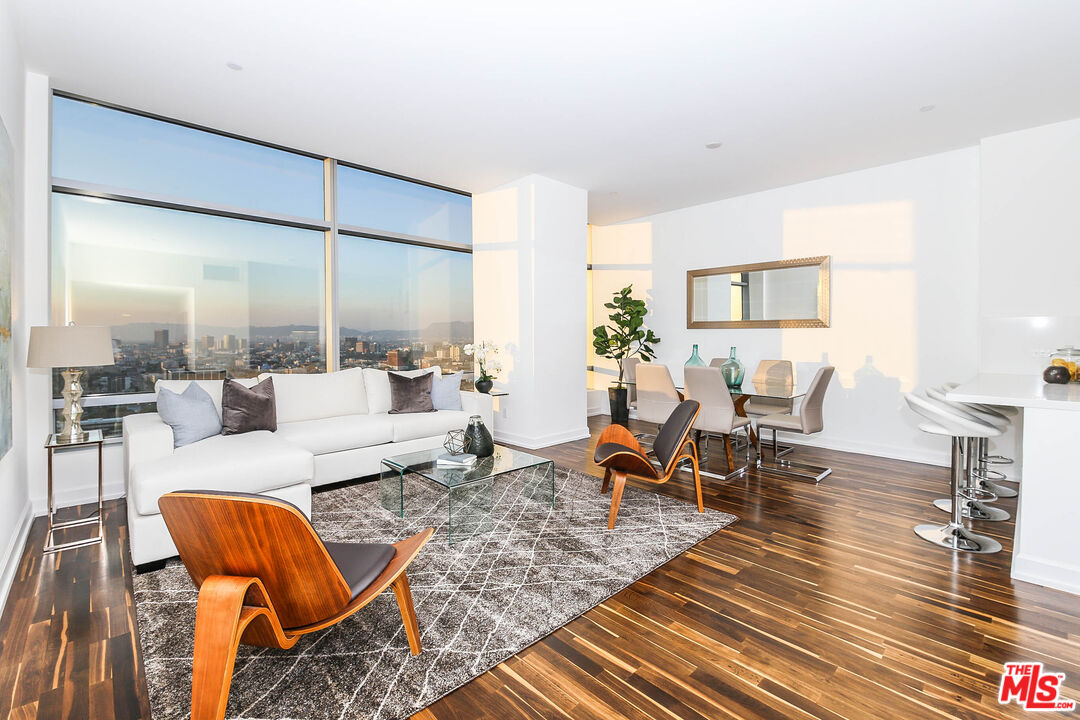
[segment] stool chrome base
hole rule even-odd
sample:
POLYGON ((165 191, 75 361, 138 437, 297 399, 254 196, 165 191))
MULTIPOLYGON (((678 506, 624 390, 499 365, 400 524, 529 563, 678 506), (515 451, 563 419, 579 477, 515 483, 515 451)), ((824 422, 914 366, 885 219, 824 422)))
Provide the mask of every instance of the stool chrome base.
POLYGON ((986 480, 981 480, 978 484, 979 489, 990 492, 1001 498, 1013 498, 1018 496, 1018 492, 1014 489, 986 480))
POLYGON ((915 526, 914 531, 920 538, 937 545, 951 549, 977 553, 993 553, 1001 551, 1002 545, 992 538, 974 533, 954 523, 944 525, 924 524, 915 526))
MULTIPOLYGON (((995 521, 1005 521, 1011 517, 1007 511, 976 501, 966 501, 961 510, 962 517, 974 520, 995 521)), ((947 513, 952 513, 952 500, 943 498, 933 501, 934 506, 947 513)))
POLYGON ((995 482, 1008 480, 1006 474, 1000 471, 987 468, 975 468, 971 470, 971 474, 977 479, 995 482))

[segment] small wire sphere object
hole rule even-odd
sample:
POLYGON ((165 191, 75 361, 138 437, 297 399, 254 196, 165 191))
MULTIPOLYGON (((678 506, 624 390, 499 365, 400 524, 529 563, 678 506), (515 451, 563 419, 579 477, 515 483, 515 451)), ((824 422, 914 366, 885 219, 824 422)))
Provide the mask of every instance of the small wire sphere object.
POLYGON ((471 438, 465 434, 465 430, 452 430, 447 433, 444 441, 443 446, 448 452, 454 455, 460 455, 468 452, 471 442, 471 438))

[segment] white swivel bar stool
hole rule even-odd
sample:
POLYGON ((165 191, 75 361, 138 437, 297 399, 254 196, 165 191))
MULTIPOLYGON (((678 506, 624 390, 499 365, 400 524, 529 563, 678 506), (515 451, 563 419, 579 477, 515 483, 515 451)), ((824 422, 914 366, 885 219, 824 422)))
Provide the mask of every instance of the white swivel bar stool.
MULTIPOLYGON (((996 521, 1008 520, 1011 516, 1006 510, 985 504, 1003 497, 995 491, 1000 488, 1015 495, 1013 490, 989 482, 985 464, 980 459, 980 450, 988 441, 986 437, 970 437, 964 449, 965 469, 963 487, 967 488, 972 499, 966 500, 962 509, 963 517, 975 520, 996 521)), ((972 411, 966 404, 946 400, 944 392, 929 387, 926 392, 931 401, 936 401, 942 411, 949 411, 965 419, 986 424, 1003 433, 1008 423, 992 422, 988 418, 972 411)), ((934 501, 934 505, 942 511, 952 513, 953 499, 943 498, 934 501)))
MULTIPOLYGON (((1004 473, 988 468, 988 464, 1002 464, 1013 462, 1009 458, 988 455, 989 443, 988 438, 978 438, 975 443, 968 460, 972 470, 970 474, 980 487, 1002 498, 1012 498, 1018 495, 1017 490, 997 483, 1008 479, 1004 473), (1002 458, 1003 462, 992 458, 1002 458)), ((1009 417, 987 406, 977 404, 952 401, 946 399, 948 384, 939 388, 928 388, 926 392, 929 397, 959 410, 979 420, 994 426, 1003 432, 1012 424, 1009 417)))
MULTIPOLYGON (((982 404, 970 403, 962 403, 981 412, 997 416, 1011 422, 1019 413, 1017 408, 1002 406, 991 406, 982 404)), ((1012 464, 1015 459, 1002 455, 989 455, 984 453, 981 459, 988 464, 1012 464)), ((942 390, 947 393, 960 385, 959 383, 951 382, 947 382, 942 385, 942 390)), ((1018 482, 1018 480, 1008 480, 1011 482, 1018 482)))
POLYGON ((972 532, 963 525, 962 509, 966 500, 972 499, 971 489, 963 487, 965 471, 964 448, 970 438, 998 436, 1000 431, 984 423, 962 417, 932 400, 908 393, 905 399, 910 408, 927 421, 919 424, 919 429, 932 434, 950 437, 952 442, 950 487, 953 500, 951 521, 945 525, 923 524, 915 526, 914 531, 920 538, 942 547, 974 553, 993 553, 1002 550, 1001 544, 992 538, 972 532))

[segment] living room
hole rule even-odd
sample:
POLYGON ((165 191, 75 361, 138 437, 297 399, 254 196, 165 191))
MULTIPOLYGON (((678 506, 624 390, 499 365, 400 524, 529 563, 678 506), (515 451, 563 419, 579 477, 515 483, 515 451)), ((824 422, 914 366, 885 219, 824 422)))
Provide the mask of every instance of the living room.
POLYGON ((1072 714, 1080 694, 1080 536, 1070 512, 1080 495, 1070 451, 1080 425, 1080 314, 1073 312, 1080 180, 1080 6, 1065 0, 946 3, 879 2, 498 4, 58 3, 0 0, 0 716, 15 718, 1018 717, 1036 709, 1072 714))

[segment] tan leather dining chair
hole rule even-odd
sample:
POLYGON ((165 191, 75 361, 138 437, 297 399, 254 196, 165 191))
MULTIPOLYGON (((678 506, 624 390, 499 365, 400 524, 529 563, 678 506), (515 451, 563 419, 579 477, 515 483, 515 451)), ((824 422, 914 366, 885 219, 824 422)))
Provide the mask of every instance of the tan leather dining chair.
POLYGON ((667 366, 654 363, 641 363, 636 367, 637 387, 637 419, 659 425, 665 423, 675 408, 682 400, 675 386, 667 366))
MULTIPOLYGON (((794 388, 794 379, 792 362, 784 360, 763 360, 759 363, 752 379, 755 389, 760 391, 767 387, 788 388, 794 388)), ((753 397, 747 401, 744 410, 748 415, 761 416, 780 413, 790 413, 793 409, 793 399, 788 399, 761 397, 753 397)))
POLYGON ((831 468, 824 468, 786 460, 782 460, 778 457, 777 430, 807 435, 822 431, 824 427, 823 412, 824 397, 835 370, 831 365, 819 368, 800 404, 798 413, 792 414, 781 413, 766 415, 758 420, 758 466, 782 473, 818 482, 831 473, 831 468), (761 433, 768 428, 772 430, 773 465, 767 466, 762 465, 761 452, 761 433), (798 472, 799 468, 809 472, 798 472))
POLYGON ((686 367, 684 370, 686 398, 698 401, 701 405, 701 410, 694 425, 694 429, 705 436, 705 452, 702 456, 702 462, 708 462, 709 437, 714 434, 723 436, 728 472, 724 479, 729 479, 745 472, 749 463, 750 439, 746 438, 746 462, 742 467, 736 468, 732 449, 731 436, 740 429, 749 430, 751 419, 737 415, 730 391, 719 369, 715 367, 686 367))

